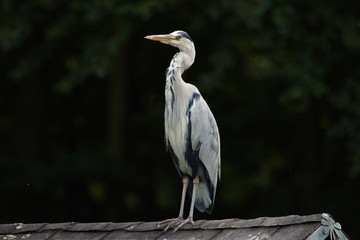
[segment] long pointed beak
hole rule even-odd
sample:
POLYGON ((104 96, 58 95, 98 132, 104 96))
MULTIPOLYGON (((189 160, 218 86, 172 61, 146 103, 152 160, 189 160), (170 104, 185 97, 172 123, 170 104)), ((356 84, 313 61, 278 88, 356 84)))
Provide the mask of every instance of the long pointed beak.
POLYGON ((175 36, 168 35, 164 34, 165 35, 153 35, 145 36, 146 39, 155 41, 159 41, 164 43, 168 43, 175 39, 175 36))

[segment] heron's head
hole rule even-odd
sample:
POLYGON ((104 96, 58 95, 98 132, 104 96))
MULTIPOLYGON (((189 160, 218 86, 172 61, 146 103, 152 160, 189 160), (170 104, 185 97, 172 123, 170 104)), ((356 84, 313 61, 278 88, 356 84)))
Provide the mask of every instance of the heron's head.
POLYGON ((189 52, 195 52, 194 44, 191 38, 186 32, 179 30, 178 30, 169 34, 151 35, 144 37, 147 39, 155 41, 159 41, 165 44, 167 44, 171 45, 180 49, 180 51, 189 52))

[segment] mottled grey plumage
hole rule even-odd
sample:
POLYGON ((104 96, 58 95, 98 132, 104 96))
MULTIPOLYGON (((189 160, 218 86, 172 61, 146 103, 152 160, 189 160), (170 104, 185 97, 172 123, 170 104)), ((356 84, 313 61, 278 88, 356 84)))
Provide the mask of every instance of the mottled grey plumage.
POLYGON ((192 222, 194 205, 199 211, 211 213, 214 203, 218 178, 220 180, 220 141, 218 128, 214 117, 207 104, 196 87, 183 81, 181 76, 185 70, 189 68, 193 63, 195 58, 195 48, 192 40, 188 34, 183 31, 175 31, 167 35, 156 35, 146 36, 147 39, 157 41, 177 47, 180 51, 175 54, 166 73, 165 100, 165 141, 175 165, 183 181, 184 185, 179 217, 175 219, 166 220, 163 222, 170 222, 166 229, 172 226, 176 230, 188 222, 192 222), (184 197, 187 187, 192 198, 189 217, 183 221, 184 197))

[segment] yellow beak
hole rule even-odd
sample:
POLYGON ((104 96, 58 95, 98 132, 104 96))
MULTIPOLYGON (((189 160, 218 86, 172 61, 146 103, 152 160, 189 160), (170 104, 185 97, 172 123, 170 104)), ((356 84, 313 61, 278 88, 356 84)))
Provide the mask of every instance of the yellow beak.
POLYGON ((145 36, 146 39, 155 41, 159 41, 163 42, 168 43, 175 39, 176 36, 166 35, 148 35, 150 36, 145 36))

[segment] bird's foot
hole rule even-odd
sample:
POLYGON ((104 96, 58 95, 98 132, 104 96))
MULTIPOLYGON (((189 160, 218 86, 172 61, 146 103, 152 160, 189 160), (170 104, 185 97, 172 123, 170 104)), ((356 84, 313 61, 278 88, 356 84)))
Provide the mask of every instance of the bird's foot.
POLYGON ((183 218, 179 217, 177 218, 173 218, 164 220, 158 223, 157 228, 158 226, 158 228, 162 226, 160 225, 166 224, 168 223, 167 227, 168 226, 170 225, 174 222, 183 220, 183 218))
POLYGON ((183 221, 185 220, 181 217, 177 217, 179 218, 173 218, 164 220, 158 223, 158 227, 159 227, 164 224, 167 224, 164 230, 165 233, 170 227, 171 229, 171 227, 176 225, 176 223, 183 221))
POLYGON ((174 232, 175 232, 186 224, 189 223, 190 223, 194 226, 195 224, 192 218, 187 218, 187 219, 180 221, 175 224, 173 228, 174 228, 174 232))
POLYGON ((183 218, 179 217, 178 218, 174 218, 165 220, 157 224, 159 228, 162 224, 164 224, 168 223, 169 224, 165 227, 164 231, 165 233, 168 229, 173 228, 175 232, 186 224, 189 223, 193 224, 191 225, 195 225, 195 224, 192 218, 188 218, 184 220, 183 218))

